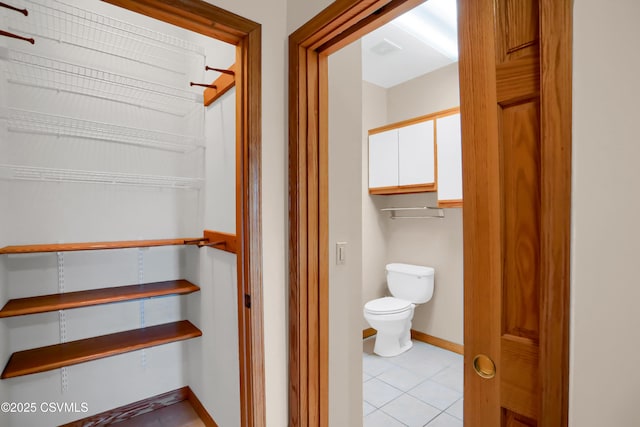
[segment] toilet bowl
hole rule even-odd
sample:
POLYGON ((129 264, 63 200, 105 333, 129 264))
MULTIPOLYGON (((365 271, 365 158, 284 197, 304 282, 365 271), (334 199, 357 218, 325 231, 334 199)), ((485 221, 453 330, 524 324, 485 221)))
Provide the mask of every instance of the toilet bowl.
POLYGON ((427 302, 432 298, 434 286, 434 269, 430 267, 396 263, 386 265, 387 283, 390 293, 394 296, 375 299, 366 303, 363 310, 364 316, 371 327, 377 331, 374 348, 374 353, 384 357, 390 357, 398 355, 410 349, 412 345, 410 334, 411 328, 411 323, 416 305, 427 302))
POLYGON ((390 357, 398 355, 411 348, 412 344, 410 333, 411 321, 413 317, 415 305, 407 301, 398 298, 390 297, 386 297, 370 301, 364 306, 364 316, 371 327, 377 331, 374 348, 374 353, 384 357, 390 357))

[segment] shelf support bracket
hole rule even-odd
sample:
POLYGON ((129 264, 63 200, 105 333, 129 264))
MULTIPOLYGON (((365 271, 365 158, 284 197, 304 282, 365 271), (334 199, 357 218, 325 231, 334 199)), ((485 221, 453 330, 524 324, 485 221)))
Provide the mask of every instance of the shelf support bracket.
MULTIPOLYGON (((64 261, 64 252, 57 252, 58 291, 60 293, 65 293, 64 261)), ((67 342, 66 322, 66 315, 65 310, 58 310, 59 318, 59 327, 60 343, 62 344, 67 342)), ((68 390, 68 370, 65 366, 60 369, 61 381, 61 392, 65 394, 68 390)))
POLYGON ((228 69, 223 72, 218 69, 215 70, 222 73, 212 84, 213 88, 209 88, 205 89, 203 94, 204 98, 204 106, 209 106, 218 99, 225 93, 233 87, 235 86, 235 75, 237 71, 237 64, 235 63, 228 69))

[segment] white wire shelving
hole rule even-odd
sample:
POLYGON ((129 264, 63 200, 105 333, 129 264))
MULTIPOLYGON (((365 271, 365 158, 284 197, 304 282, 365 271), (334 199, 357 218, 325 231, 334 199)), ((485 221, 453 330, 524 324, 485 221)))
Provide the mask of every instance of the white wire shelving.
POLYGON ((0 178, 7 180, 83 183, 132 186, 159 188, 195 190, 201 189, 204 179, 183 177, 103 172, 23 166, 2 164, 0 168, 0 178))
POLYGON ((8 60, 7 75, 7 80, 11 83, 83 95, 140 107, 170 114, 181 117, 185 117, 199 106, 202 107, 202 94, 187 91, 166 85, 82 66, 63 61, 6 48, 0 48, 0 59, 8 60))
POLYGON ((179 74, 186 74, 179 67, 189 55, 196 56, 203 60, 205 53, 204 47, 186 40, 122 21, 58 1, 43 1, 25 0, 30 12, 29 20, 12 20, 9 25, 10 29, 39 38, 43 38, 116 56, 133 60, 179 74))
POLYGON ((106 123, 84 120, 29 111, 8 108, 0 111, 0 118, 6 119, 6 127, 10 132, 71 137, 97 141, 104 141, 145 147, 182 153, 189 152, 199 148, 204 148, 204 143, 202 138, 121 126, 106 123))
MULTIPOLYGON (((0 109, 0 115, 8 133, 43 135, 130 145, 181 153, 205 148, 205 135, 192 129, 202 129, 203 91, 181 87, 179 82, 195 65, 199 68, 205 61, 205 50, 203 46, 189 40, 126 22, 58 0, 22 0, 29 11, 29 19, 8 19, 4 21, 11 30, 43 40, 40 50, 31 51, 21 46, 16 49, 0 46, 0 69, 4 74, 3 87, 9 89, 9 95, 25 95, 25 100, 0 109), (137 128, 137 122, 128 122, 127 126, 106 122, 104 117, 120 117, 109 113, 117 110, 119 114, 144 113, 124 106, 138 107, 149 112, 159 112, 180 118, 179 124, 175 119, 160 115, 140 115, 146 124, 153 118, 159 121, 170 120, 171 126, 160 131, 137 128), (46 114, 30 104, 44 102, 81 102, 95 114, 105 108, 106 114, 70 118, 56 109, 46 108, 46 114), (48 96, 47 92, 72 94, 118 104, 101 103, 78 98, 48 96), (143 77, 133 77, 136 63, 146 65, 138 71, 143 77), (106 71, 96 64, 101 57, 105 59, 106 71), (23 90, 19 86, 40 89, 44 91, 23 90), (189 135, 179 134, 183 128, 189 135), (159 83, 158 79, 172 83, 159 83)), ((157 189, 198 190, 205 184, 201 177, 167 176, 7 164, 0 164, 0 179, 4 180, 146 187, 157 189)))

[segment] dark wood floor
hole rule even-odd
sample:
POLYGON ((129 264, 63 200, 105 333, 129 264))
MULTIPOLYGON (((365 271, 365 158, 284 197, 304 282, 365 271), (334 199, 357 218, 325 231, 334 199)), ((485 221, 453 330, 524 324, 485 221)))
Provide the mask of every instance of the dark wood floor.
POLYGON ((205 427, 205 425, 195 412, 189 401, 182 401, 155 411, 140 415, 130 419, 114 424, 119 427, 205 427))

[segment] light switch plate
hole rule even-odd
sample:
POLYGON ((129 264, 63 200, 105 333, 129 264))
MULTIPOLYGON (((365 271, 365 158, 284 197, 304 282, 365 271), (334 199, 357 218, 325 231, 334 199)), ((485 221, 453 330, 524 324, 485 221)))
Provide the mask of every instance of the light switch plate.
POLYGON ((346 263, 346 250, 347 242, 337 242, 336 245, 336 264, 338 265, 342 265, 346 263))

